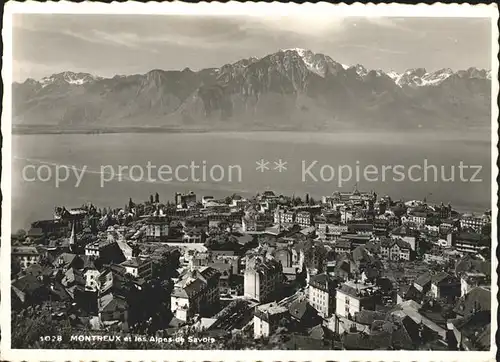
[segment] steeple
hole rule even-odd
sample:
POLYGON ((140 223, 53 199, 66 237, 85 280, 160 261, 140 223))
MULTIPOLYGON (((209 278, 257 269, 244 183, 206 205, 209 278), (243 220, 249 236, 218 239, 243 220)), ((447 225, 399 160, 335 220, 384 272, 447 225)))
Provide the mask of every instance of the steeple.
POLYGON ((76 238, 75 226, 75 222, 72 222, 72 228, 71 235, 69 239, 69 248, 73 250, 76 244, 77 239, 76 238))

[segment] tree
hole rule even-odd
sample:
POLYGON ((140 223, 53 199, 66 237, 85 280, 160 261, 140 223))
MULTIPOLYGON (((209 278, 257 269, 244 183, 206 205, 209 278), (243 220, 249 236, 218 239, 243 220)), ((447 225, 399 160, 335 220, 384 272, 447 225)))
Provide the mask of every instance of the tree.
POLYGON ((150 203, 153 204, 154 202, 154 198, 152 194, 150 196, 150 203))
POLYGON ((244 345, 245 341, 244 341, 242 336, 241 333, 233 333, 230 338, 226 345, 227 348, 233 350, 237 350, 241 349, 244 345))
POLYGON ((482 229, 481 230, 481 234, 486 236, 491 237, 491 224, 487 223, 489 224, 484 225, 482 229))
POLYGON ((24 239, 25 238, 27 234, 25 230, 23 229, 19 229, 16 233, 15 235, 20 239, 24 239))
POLYGON ((159 200, 159 195, 156 191, 155 196, 155 202, 157 203, 161 202, 159 200))
POLYGON ((40 338, 46 336, 53 336, 60 335, 62 330, 62 326, 60 322, 52 319, 49 311, 42 311, 31 308, 26 309, 20 314, 12 313, 12 327, 11 342, 12 348, 45 348, 49 347, 45 343, 40 341, 40 338))
POLYGON ((21 270, 20 264, 17 258, 12 257, 11 260, 11 278, 15 277, 21 270))

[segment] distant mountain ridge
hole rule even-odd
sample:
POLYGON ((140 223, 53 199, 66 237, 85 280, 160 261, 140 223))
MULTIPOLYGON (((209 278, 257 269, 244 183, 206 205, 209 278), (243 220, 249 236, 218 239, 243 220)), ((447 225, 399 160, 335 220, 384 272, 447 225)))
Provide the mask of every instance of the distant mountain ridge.
POLYGON ((457 71, 445 68, 431 73, 422 68, 410 69, 402 73, 368 70, 362 65, 347 66, 337 62, 327 55, 316 53, 305 49, 296 48, 282 50, 264 57, 243 59, 231 64, 194 71, 188 68, 181 71, 166 71, 157 69, 144 74, 104 78, 85 73, 63 72, 38 80, 28 79, 23 83, 13 83, 13 125, 57 125, 62 128, 137 127, 160 127, 252 130, 257 129, 327 130, 357 127, 391 128, 484 126, 490 123, 491 71, 473 68, 457 71))

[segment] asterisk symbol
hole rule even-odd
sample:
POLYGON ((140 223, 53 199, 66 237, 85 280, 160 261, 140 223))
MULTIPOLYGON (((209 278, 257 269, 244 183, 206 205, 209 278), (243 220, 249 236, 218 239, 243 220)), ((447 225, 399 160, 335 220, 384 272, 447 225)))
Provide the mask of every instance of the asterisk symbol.
POLYGON ((274 161, 275 167, 274 169, 279 171, 280 172, 286 171, 287 169, 286 164, 287 166, 287 162, 286 161, 282 161, 280 158, 278 162, 274 161))
POLYGON ((257 170, 261 172, 264 172, 265 170, 269 170, 268 163, 269 165, 269 162, 263 159, 259 160, 261 161, 256 161, 257 166, 256 169, 257 170))

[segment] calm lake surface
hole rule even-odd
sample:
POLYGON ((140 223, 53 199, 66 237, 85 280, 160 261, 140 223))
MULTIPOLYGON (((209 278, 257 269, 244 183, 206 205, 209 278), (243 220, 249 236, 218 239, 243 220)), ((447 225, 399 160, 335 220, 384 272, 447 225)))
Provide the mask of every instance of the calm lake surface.
MULTIPOLYGON (((123 207, 131 196, 136 202, 148 199, 150 194, 159 192, 161 201, 173 200, 175 192, 195 191, 200 199, 203 194, 221 198, 236 193, 245 196, 250 196, 265 190, 272 190, 279 193, 304 197, 306 193, 317 198, 337 190, 352 190, 357 180, 359 190, 374 190, 380 195, 389 194, 395 199, 411 200, 427 198, 430 202, 450 202, 456 209, 482 212, 491 206, 491 151, 490 132, 453 133, 422 132, 409 134, 399 133, 345 133, 337 134, 274 132, 253 132, 255 133, 115 134, 87 135, 14 135, 12 157, 12 231, 28 227, 33 220, 51 218, 55 205, 77 207, 89 201, 100 207, 123 207), (26 165, 38 167, 45 165, 40 174, 45 179, 49 168, 54 175, 56 165, 74 166, 78 170, 85 169, 79 186, 75 187, 77 180, 72 170, 67 180, 56 187, 54 177, 45 182, 39 180, 31 182, 23 179, 22 172, 26 165), (207 180, 199 183, 192 179, 190 170, 182 169, 177 180, 173 174, 163 176, 173 181, 160 181, 156 170, 162 165, 169 165, 174 172, 178 165, 190 165, 191 161, 200 166, 206 164, 207 180), (413 182, 408 180, 408 166, 417 165, 423 167, 425 158, 428 165, 436 165, 438 169, 438 182, 434 181, 433 170, 429 171, 427 183, 423 180, 413 182), (483 167, 477 177, 483 182, 464 182, 460 180, 458 167, 461 161, 466 165, 479 165, 483 167), (352 179, 339 187, 337 174, 331 177, 331 168, 337 173, 339 165, 349 165, 354 173, 352 179), (401 178, 386 170, 386 179, 382 180, 383 165, 400 165, 405 167, 405 181, 394 181, 401 178), (225 172, 224 179, 218 182, 209 178, 212 165, 220 165, 225 172), (441 182, 441 165, 445 166, 446 178, 451 176, 450 166, 455 165, 455 182, 441 182), (314 181, 307 173, 305 183, 302 178, 302 161, 307 169, 314 161, 318 162, 309 170, 319 181, 314 181), (270 169, 263 172, 256 171, 256 160, 268 160, 270 169), (377 176, 371 172, 366 180, 362 172, 366 165, 372 165, 379 170, 377 176), (119 180, 118 166, 136 166, 132 175, 126 169, 119 180), (280 159, 286 163, 287 170, 272 170, 280 159), (101 187, 101 178, 111 179, 111 167, 115 173, 115 178, 101 187), (230 165, 239 166, 241 179, 237 167, 232 168, 232 181, 228 180, 230 165), (147 175, 148 162, 153 166, 150 179, 147 175), (356 180, 356 165, 361 171, 361 178, 356 180), (139 167, 146 172, 140 181, 134 181, 140 178, 139 167), (325 165, 322 180, 319 169, 325 165)), ((36 176, 34 168, 26 169, 28 178, 36 176)), ((463 176, 469 180, 474 172, 466 169, 463 176)), ((423 171, 413 173, 413 178, 423 177, 423 171)), ((196 171, 195 178, 202 178, 201 168, 196 171)), ((214 171, 215 179, 220 177, 220 168, 214 171)))

